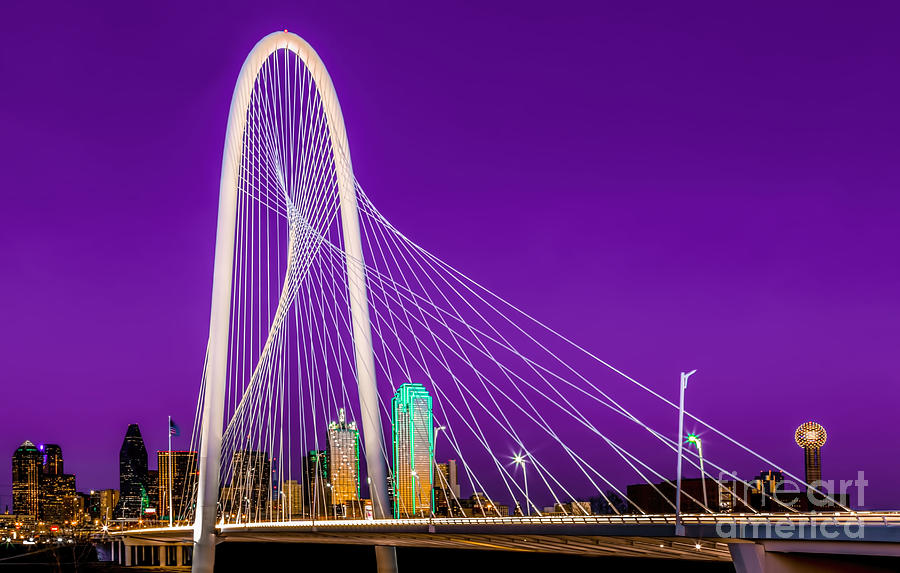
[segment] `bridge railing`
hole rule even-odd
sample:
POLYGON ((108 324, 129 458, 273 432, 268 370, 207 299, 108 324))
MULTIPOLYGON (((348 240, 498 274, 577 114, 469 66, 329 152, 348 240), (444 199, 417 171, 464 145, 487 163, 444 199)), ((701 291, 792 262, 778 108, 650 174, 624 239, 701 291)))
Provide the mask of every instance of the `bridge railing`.
MULTIPOLYGON (((459 525, 474 524, 485 525, 572 524, 643 524, 675 524, 675 516, 671 514, 652 515, 584 516, 484 517, 462 518, 423 518, 364 520, 305 520, 219 525, 220 530, 254 528, 321 527, 383 527, 421 525, 459 525)), ((743 514, 690 514, 682 516, 682 523, 689 525, 713 525, 719 523, 756 523, 763 522, 822 523, 826 522, 879 524, 900 526, 900 512, 830 512, 805 514, 791 513, 743 514)))
MULTIPOLYGON (((546 525, 550 524, 587 525, 653 525, 658 524, 675 525, 675 516, 671 514, 652 515, 582 516, 541 516, 451 518, 443 517, 370 520, 354 519, 326 520, 302 520, 229 524, 221 523, 216 527, 221 531, 255 529, 316 528, 365 528, 372 529, 405 526, 419 526, 426 527, 432 525, 450 526, 471 525, 546 525)), ((900 512, 830 512, 802 514, 797 513, 735 514, 687 514, 682 516, 682 522, 687 525, 743 524, 775 523, 812 524, 831 523, 877 525, 900 527, 900 512)), ((110 535, 126 535, 131 531, 151 532, 188 531, 193 528, 188 525, 180 525, 172 528, 150 524, 143 526, 109 532, 110 535)))

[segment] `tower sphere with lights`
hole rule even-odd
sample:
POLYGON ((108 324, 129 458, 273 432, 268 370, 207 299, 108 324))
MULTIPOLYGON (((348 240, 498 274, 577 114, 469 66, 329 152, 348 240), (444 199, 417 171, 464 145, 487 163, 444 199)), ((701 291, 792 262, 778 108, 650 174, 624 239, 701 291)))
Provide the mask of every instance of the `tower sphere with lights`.
POLYGON ((825 443, 827 438, 827 434, 823 426, 815 422, 810 421, 802 424, 798 427, 795 433, 795 440, 798 445, 804 449, 813 448, 821 448, 825 443))
POLYGON ((827 438, 827 434, 823 426, 815 422, 810 421, 802 424, 798 427, 795 433, 795 440, 797 444, 805 450, 805 479, 806 483, 815 486, 815 482, 821 481, 821 462, 820 449, 825 443, 827 438))

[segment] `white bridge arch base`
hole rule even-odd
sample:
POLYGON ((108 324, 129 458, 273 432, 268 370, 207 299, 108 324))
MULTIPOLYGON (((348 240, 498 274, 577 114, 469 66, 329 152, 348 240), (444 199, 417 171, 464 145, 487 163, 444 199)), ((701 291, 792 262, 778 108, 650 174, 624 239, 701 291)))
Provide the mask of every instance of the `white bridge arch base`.
MULTIPOLYGON (((375 519, 389 518, 386 461, 382 452, 382 431, 375 376, 375 368, 355 183, 344 121, 333 83, 322 61, 310 45, 296 35, 285 31, 269 34, 256 44, 244 62, 235 86, 228 119, 221 174, 212 301, 211 305, 207 373, 204 390, 199 461, 199 480, 196 517, 193 532, 194 547, 192 569, 193 573, 213 573, 215 557, 217 508, 224 416, 229 327, 239 174, 246 117, 256 79, 265 61, 278 50, 291 50, 302 61, 311 75, 325 110, 331 142, 339 195, 340 213, 346 259, 351 317, 362 426, 375 519)), ((379 573, 397 572, 396 550, 391 546, 375 546, 379 573)))

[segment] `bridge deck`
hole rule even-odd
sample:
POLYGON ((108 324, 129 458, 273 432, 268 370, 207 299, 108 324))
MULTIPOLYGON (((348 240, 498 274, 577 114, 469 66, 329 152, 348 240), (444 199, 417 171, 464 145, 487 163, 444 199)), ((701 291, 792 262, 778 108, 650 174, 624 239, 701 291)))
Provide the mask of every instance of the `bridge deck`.
MULTIPOLYGON (((865 554, 895 554, 900 542, 900 513, 756 514, 686 515, 683 519, 686 529, 685 537, 676 536, 674 516, 595 516, 419 519, 298 521, 245 524, 220 524, 217 530, 218 542, 260 542, 383 545, 560 553, 603 556, 627 556, 722 561, 730 560, 728 543, 752 541, 790 541, 795 551, 798 541, 817 545, 823 542, 851 544, 865 554)), ((115 538, 124 538, 128 544, 150 545, 192 542, 193 529, 189 526, 137 529, 110 533, 115 538)))

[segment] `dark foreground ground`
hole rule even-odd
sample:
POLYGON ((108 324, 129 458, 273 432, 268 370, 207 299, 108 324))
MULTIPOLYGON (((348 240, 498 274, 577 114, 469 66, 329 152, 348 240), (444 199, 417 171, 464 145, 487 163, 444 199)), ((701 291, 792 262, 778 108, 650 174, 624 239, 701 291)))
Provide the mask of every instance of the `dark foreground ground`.
MULTIPOLYGON (((510 573, 536 571, 559 573, 595 572, 599 570, 623 571, 711 572, 730 573, 734 571, 730 563, 718 563, 682 562, 661 560, 594 558, 543 554, 408 548, 398 548, 398 563, 401 573, 424 571, 431 573, 510 573)), ((363 573, 376 571, 374 551, 371 547, 327 545, 234 543, 221 545, 217 548, 216 573, 261 573, 271 571, 327 571, 331 573, 350 571, 363 573)), ((106 563, 96 563, 96 554, 89 545, 48 549, 21 555, 9 548, 4 552, 0 550, 0 571, 29 573, 70 572, 101 573, 124 572, 139 573, 164 570, 161 568, 122 568, 106 563)))
MULTIPOLYGON (((401 573, 425 572, 430 573, 510 573, 529 572, 572 573, 606 571, 638 573, 646 571, 732 573, 734 569, 731 563, 714 563, 626 558, 594 557, 489 551, 400 548, 397 553, 401 573)), ((216 573, 287 571, 322 571, 330 573, 357 572, 376 572, 374 553, 371 547, 326 545, 234 543, 221 545, 217 548, 216 573)), ((115 572, 144 573, 176 570, 164 568, 121 568, 108 563, 98 563, 90 545, 47 549, 21 554, 21 548, 10 547, 0 548, 0 572, 45 573, 111 573, 115 572)), ((884 558, 829 558, 808 556, 813 562, 807 563, 808 570, 859 571, 861 566, 867 571, 900 571, 900 560, 884 558)))

